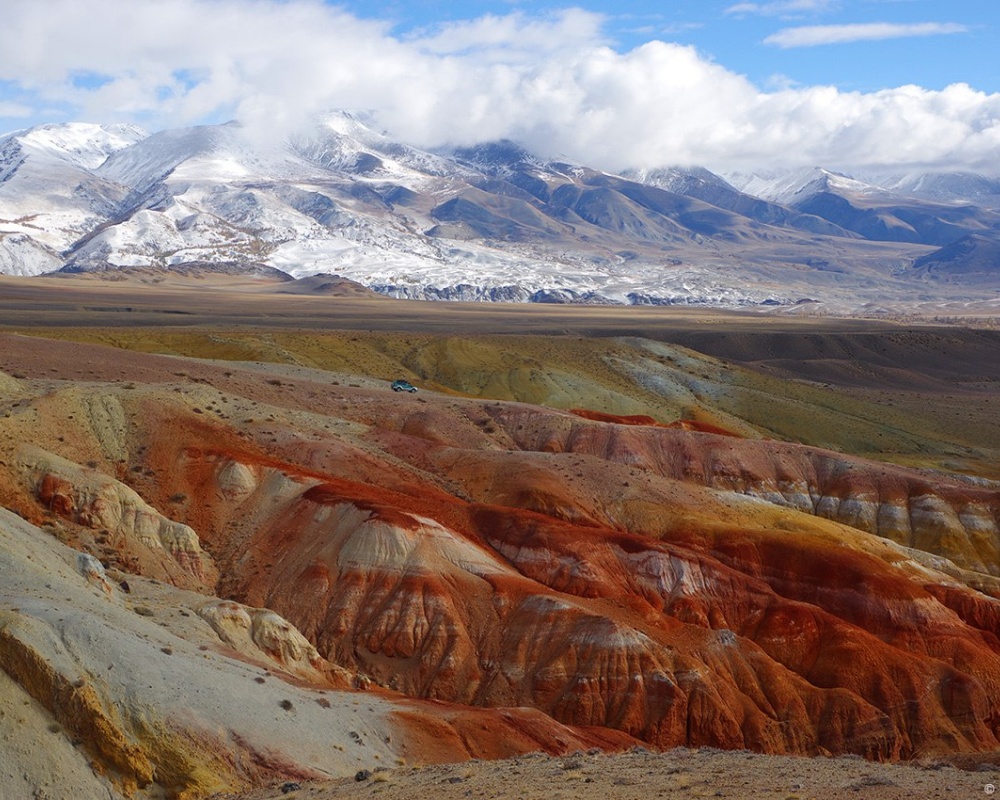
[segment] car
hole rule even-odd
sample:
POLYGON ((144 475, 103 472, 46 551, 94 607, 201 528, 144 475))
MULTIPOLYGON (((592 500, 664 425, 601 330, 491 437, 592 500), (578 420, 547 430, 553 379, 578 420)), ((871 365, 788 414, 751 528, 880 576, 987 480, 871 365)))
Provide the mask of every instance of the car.
POLYGON ((417 392, 417 388, 407 381, 399 379, 392 382, 391 387, 392 390, 397 392, 402 391, 413 393, 417 392))

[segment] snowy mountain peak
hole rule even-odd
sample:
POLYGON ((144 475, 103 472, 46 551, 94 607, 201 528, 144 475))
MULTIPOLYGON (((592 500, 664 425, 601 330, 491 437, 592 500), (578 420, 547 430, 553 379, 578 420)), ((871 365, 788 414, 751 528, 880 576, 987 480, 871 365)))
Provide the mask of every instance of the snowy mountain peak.
POLYGON ((505 139, 464 148, 456 148, 451 154, 460 161, 491 175, 507 174, 516 169, 540 169, 544 164, 516 142, 505 139))
POLYGON ((318 118, 312 130, 301 132, 292 138, 291 149, 297 156, 322 169, 336 172, 347 171, 359 180, 392 181, 411 188, 421 185, 429 178, 456 174, 463 171, 451 160, 399 142, 375 130, 370 116, 361 112, 338 112, 324 115, 318 118))
POLYGON ((870 180, 890 191, 948 203, 971 203, 992 208, 1000 207, 1000 178, 967 172, 916 172, 904 174, 885 174, 873 176, 870 180))
POLYGON ((721 177, 702 167, 665 167, 665 168, 629 170, 623 173, 625 177, 669 191, 679 193, 687 193, 694 185, 712 185, 728 188, 734 188, 721 177))
POLYGON ((784 204, 793 204, 821 192, 833 191, 848 192, 858 194, 869 194, 883 192, 880 188, 843 174, 817 167, 779 172, 734 173, 725 175, 726 180, 734 187, 747 194, 772 202, 784 204))
POLYGON ((383 141, 387 138, 376 131, 374 117, 371 113, 362 111, 339 110, 330 112, 320 115, 317 119, 317 125, 341 136, 347 137, 361 141, 383 141))
POLYGON ((12 134, 7 138, 17 140, 26 155, 40 156, 48 159, 65 162, 84 169, 96 169, 113 153, 128 148, 148 136, 142 129, 131 125, 101 125, 86 123, 65 123, 38 126, 12 134))
MULTIPOLYGON (((817 190, 847 192, 858 194, 879 194, 884 193, 884 189, 875 185, 862 181, 840 173, 819 169, 820 176, 814 185, 817 190)), ((810 186, 805 188, 814 188, 810 186)))

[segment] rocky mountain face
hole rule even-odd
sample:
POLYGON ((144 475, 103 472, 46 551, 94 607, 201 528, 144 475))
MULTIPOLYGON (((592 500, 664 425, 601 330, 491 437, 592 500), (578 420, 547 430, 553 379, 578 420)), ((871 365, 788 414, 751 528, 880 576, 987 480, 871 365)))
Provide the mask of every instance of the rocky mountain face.
MULTIPOLYGON (((1000 747, 1000 491, 993 481, 905 467, 766 436, 750 416, 709 419, 698 400, 683 399, 686 380, 706 397, 712 361, 682 348, 638 340, 615 343, 614 378, 601 385, 567 371, 548 375, 549 390, 567 410, 507 399, 460 394, 446 383, 460 373, 475 385, 476 343, 371 340, 387 365, 397 347, 422 391, 399 396, 369 377, 298 367, 185 359, 3 335, 0 381, 0 504, 21 516, 0 512, 2 591, 0 673, 37 704, 38 717, 70 731, 96 769, 125 795, 151 785, 191 797, 272 778, 346 773, 376 758, 417 760, 597 746, 706 746, 801 754, 856 753, 871 759, 910 759, 1000 747), (612 412, 653 384, 689 409, 684 420, 612 412)), ((502 383, 523 398, 546 387, 540 364, 526 357, 502 383)))
POLYGON ((333 272, 387 295, 416 298, 611 303, 792 304, 807 297, 838 305, 922 295, 942 299, 979 299, 997 288, 994 271, 951 270, 950 244, 970 235, 996 240, 995 182, 983 176, 883 176, 879 185, 820 171, 779 176, 731 175, 729 181, 704 169, 666 169, 615 176, 580 165, 542 160, 509 141, 431 154, 376 133, 361 116, 333 113, 290 140, 276 141, 233 124, 146 133, 131 128, 82 125, 46 126, 0 138, 0 272, 31 275, 54 271, 212 264, 242 269, 268 266, 298 277, 333 272), (913 269, 916 260, 936 258, 936 270, 913 269))

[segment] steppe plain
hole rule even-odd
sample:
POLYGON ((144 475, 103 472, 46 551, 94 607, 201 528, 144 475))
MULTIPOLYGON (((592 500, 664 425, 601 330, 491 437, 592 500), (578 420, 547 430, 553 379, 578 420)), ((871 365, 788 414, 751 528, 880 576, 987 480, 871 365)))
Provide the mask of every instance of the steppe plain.
MULTIPOLYGON (((980 528, 866 532, 851 491, 875 492, 891 517, 895 496, 935 497, 964 521, 979 507, 996 510, 1000 462, 1000 335, 985 318, 972 325, 723 312, 704 309, 438 304, 390 301, 339 281, 316 285, 146 272, 114 281, 105 276, 0 279, 0 503, 24 519, 5 514, 0 632, 4 642, 1 773, 0 797, 282 797, 658 797, 976 797, 997 779, 998 543, 980 528), (554 653, 522 653, 532 685, 497 687, 453 664, 432 674, 430 653, 412 631, 436 622, 366 581, 364 570, 414 567, 445 575, 420 586, 425 603, 517 600, 557 610, 570 598, 616 637, 650 638, 703 653, 735 628, 746 658, 714 691, 731 702, 752 694, 740 668, 768 675, 758 648, 787 668, 792 687, 747 707, 735 737, 729 719, 692 716, 696 727, 681 735, 647 709, 619 707, 616 725, 593 725, 595 712, 553 700, 551 683, 566 666, 554 653), (376 633, 339 595, 336 632, 310 608, 323 597, 295 580, 329 581, 296 493, 348 527, 385 522, 382 568, 352 538, 336 553, 355 589, 397 609, 376 633), (731 582, 727 597, 654 599, 607 589, 616 573, 593 531, 609 531, 624 553, 642 536, 731 582), (747 611, 746 592, 777 610, 770 627, 803 620, 846 641, 843 650, 800 658, 831 661, 827 672, 767 649, 790 647, 747 611), (830 705, 799 677, 831 690, 830 670, 880 672, 880 679, 901 683, 899 711, 887 698, 896 687, 851 684, 866 703, 830 705), (895 600, 865 611, 843 581, 807 587, 841 562, 874 594, 895 600), (806 462, 829 482, 813 513, 801 513, 793 472, 806 462), (844 730, 789 734, 811 714, 781 711, 801 697, 838 719, 844 730), (419 533, 452 549, 443 560, 406 537, 419 517, 419 533), (481 532, 525 519, 534 527, 497 542, 481 532), (767 568, 791 532, 801 560, 767 568), (931 702, 911 693, 915 685, 962 686, 931 702), (387 382, 401 376, 421 387, 415 396, 391 394, 387 382), (284 516, 271 518, 258 495, 270 484, 284 516), (132 528, 100 507, 113 501, 133 515, 132 528), (686 453, 673 476, 660 446, 686 453), (607 575, 586 573, 588 546, 607 575), (857 628, 881 640, 863 651, 857 628), (347 499, 372 517, 352 521, 347 499), (538 555, 537 537, 558 555, 538 555), (872 761, 829 754, 861 751, 872 761), (160 544, 148 545, 154 520, 160 544)), ((505 640, 491 639, 487 620, 442 605, 438 612, 468 624, 462 639, 493 652, 535 627, 524 611, 505 640)), ((541 628, 555 638, 567 632, 551 614, 541 628)), ((666 667, 641 663, 646 678, 666 667)))

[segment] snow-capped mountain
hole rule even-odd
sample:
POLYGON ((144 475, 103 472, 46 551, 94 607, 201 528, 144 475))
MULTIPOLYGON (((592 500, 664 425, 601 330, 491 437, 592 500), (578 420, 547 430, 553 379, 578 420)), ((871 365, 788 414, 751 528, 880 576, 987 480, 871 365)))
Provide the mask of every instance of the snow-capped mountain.
POLYGON ((76 241, 115 213, 127 191, 120 184, 100 178, 95 171, 113 153, 131 146, 145 137, 144 131, 130 126, 104 126, 76 123, 42 126, 0 137, 0 273, 32 275, 59 269, 64 263, 62 253, 76 241))
POLYGON ((735 182, 750 191, 808 215, 822 218, 847 231, 873 241, 903 242, 943 247, 970 235, 1000 235, 1000 214, 995 203, 976 204, 958 193, 976 191, 988 198, 989 187, 997 182, 983 176, 951 175, 868 176, 865 180, 818 169, 764 178, 760 176, 732 176, 735 182))
POLYGON ((877 184, 892 192, 944 203, 970 204, 995 209, 1000 207, 1000 178, 986 176, 967 172, 890 174, 871 176, 868 180, 877 184))
POLYGON ((0 273, 30 275, 53 271, 210 264, 231 269, 277 268, 296 277, 333 272, 392 296, 419 298, 650 303, 677 302, 790 304, 804 298, 905 296, 919 279, 922 291, 975 294, 991 281, 989 270, 977 270, 975 285, 937 279, 947 271, 948 251, 935 261, 935 270, 912 270, 913 263, 966 236, 996 237, 1000 215, 988 209, 905 196, 895 189, 820 170, 777 176, 719 176, 703 169, 670 169, 613 175, 578 164, 547 161, 508 141, 446 151, 426 152, 379 133, 364 115, 336 112, 290 139, 274 139, 232 124, 146 133, 126 126, 48 125, 0 137, 0 273))
POLYGON ((732 186, 745 193, 770 201, 787 205, 794 204, 822 191, 834 191, 899 200, 904 198, 950 204, 976 205, 988 208, 1000 208, 1000 177, 966 172, 911 172, 907 173, 875 172, 849 176, 816 167, 805 169, 773 172, 729 173, 724 177, 732 186))
POLYGON ((737 173, 726 175, 728 181, 742 192, 772 202, 788 206, 799 204, 818 194, 825 192, 845 192, 860 196, 869 195, 889 194, 882 187, 849 176, 816 167, 786 172, 737 173))

